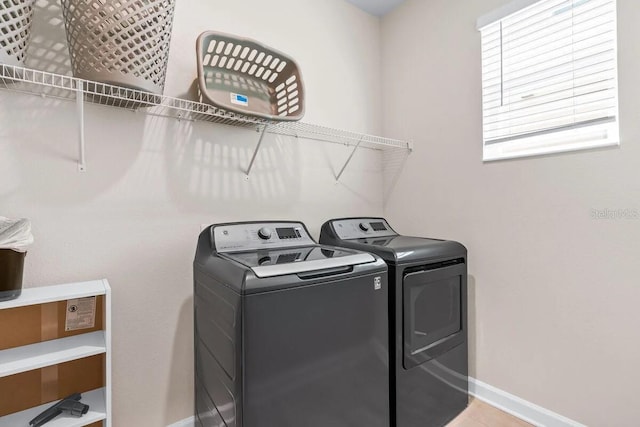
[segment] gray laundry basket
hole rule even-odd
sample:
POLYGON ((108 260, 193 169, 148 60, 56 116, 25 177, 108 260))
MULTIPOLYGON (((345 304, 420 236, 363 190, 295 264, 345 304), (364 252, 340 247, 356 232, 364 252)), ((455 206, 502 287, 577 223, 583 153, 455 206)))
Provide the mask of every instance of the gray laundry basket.
POLYGON ((74 77, 145 91, 156 94, 162 94, 164 88, 175 5, 175 0, 61 0, 74 77))
POLYGON ((299 67, 293 59, 281 52, 263 45, 256 41, 217 32, 210 31, 201 34, 197 40, 198 85, 202 100, 215 106, 230 111, 271 120, 288 121, 300 120, 304 115, 304 104, 305 94, 303 82, 299 67))
POLYGON ((23 67, 31 32, 32 19, 35 0, 0 0, 0 64, 23 67))

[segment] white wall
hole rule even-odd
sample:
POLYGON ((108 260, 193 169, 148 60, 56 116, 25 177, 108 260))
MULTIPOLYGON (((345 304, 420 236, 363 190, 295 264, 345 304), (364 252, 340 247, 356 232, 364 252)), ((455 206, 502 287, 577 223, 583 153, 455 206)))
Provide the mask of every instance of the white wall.
POLYGON ((637 327, 640 323, 639 249, 640 219, 593 220, 592 209, 640 209, 640 120, 640 105, 638 24, 640 11, 636 0, 618 0, 621 148, 482 164, 480 38, 474 24, 478 17, 506 3, 507 0, 409 0, 382 21, 384 132, 413 139, 416 144, 384 213, 401 232, 460 240, 469 248, 471 348, 471 373, 478 379, 588 425, 630 427, 638 425, 640 406, 636 404, 640 353, 637 327))
MULTIPOLYGON (((243 173, 259 136, 253 131, 202 123, 181 122, 102 106, 86 107, 87 173, 76 171, 77 148, 75 104, 0 90, 0 215, 31 218, 36 241, 27 255, 25 285, 29 287, 107 277, 113 287, 114 391, 114 426, 163 426, 192 415, 192 261, 201 224, 256 219, 297 219, 305 221, 316 236, 323 221, 334 216, 382 214, 383 204, 380 155, 370 150, 360 150, 338 185, 333 178, 351 152, 346 146, 269 136, 248 182, 243 173)), ((379 20, 340 0, 309 0, 177 1, 166 94, 184 95, 195 77, 195 38, 203 30, 221 30, 260 40, 295 57, 300 63, 307 87, 307 122, 371 133, 380 132, 379 20)), ((39 0, 28 65, 50 71, 70 73, 58 1, 39 0)))

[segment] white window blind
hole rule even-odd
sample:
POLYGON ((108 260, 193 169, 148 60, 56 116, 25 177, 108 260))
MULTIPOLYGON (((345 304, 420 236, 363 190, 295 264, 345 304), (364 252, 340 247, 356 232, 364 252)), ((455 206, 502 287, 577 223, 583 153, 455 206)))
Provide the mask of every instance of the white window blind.
POLYGON ((616 5, 616 0, 541 0, 514 13, 493 20, 480 28, 482 44, 483 135, 484 143, 484 160, 493 160, 620 144, 618 128, 616 5))

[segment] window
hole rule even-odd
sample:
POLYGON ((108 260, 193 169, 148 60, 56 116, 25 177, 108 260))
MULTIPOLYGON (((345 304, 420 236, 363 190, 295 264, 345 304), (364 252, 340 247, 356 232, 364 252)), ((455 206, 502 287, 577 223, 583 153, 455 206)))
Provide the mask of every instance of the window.
POLYGON ((619 144, 617 72, 616 0, 515 0, 504 7, 477 20, 482 42, 483 137, 483 160, 487 161, 592 148, 619 144))

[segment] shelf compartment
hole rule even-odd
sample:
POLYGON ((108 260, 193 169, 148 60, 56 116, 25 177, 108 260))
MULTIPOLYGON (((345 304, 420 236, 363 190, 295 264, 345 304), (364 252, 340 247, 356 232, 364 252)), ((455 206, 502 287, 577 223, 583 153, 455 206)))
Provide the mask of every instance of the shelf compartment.
POLYGON ((67 305, 69 300, 17 307, 0 311, 0 324, 16 325, 6 330, 0 337, 0 351, 22 346, 98 331, 104 329, 104 294, 88 297, 96 299, 96 307, 94 327, 67 331, 66 326, 67 305))
POLYGON ((97 331, 91 333, 53 340, 0 351, 0 378, 79 359, 105 353, 106 351, 105 335, 104 331, 97 331))
MULTIPOLYGON (((89 412, 81 418, 78 418, 63 414, 46 424, 47 427, 83 427, 106 419, 105 389, 101 388, 82 394, 82 402, 90 406, 89 412)), ((51 406, 54 402, 50 402, 27 410, 5 416, 0 418, 0 427, 5 427, 28 426, 29 421, 46 409, 51 406)))
POLYGON ((59 400, 74 393, 82 393, 108 386, 105 365, 107 354, 96 355, 28 371, 0 378, 0 390, 8 390, 12 392, 4 394, 0 402, 0 417, 12 414, 51 402, 59 400))

